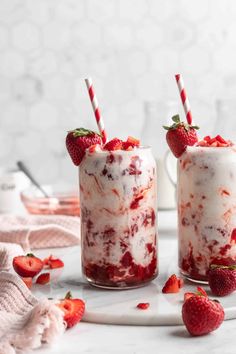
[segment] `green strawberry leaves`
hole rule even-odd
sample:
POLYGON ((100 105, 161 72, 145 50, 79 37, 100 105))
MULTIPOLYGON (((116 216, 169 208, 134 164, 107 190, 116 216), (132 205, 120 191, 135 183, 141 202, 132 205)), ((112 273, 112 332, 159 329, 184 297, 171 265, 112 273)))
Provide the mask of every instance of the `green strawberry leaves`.
POLYGON ((172 130, 176 129, 180 127, 182 127, 187 131, 189 131, 189 129, 194 129, 198 130, 200 128, 197 126, 190 125, 186 122, 181 122, 180 120, 180 116, 177 114, 172 117, 172 121, 175 122, 170 126, 164 126, 162 127, 166 130, 172 130))
POLYGON ((210 270, 211 269, 213 270, 218 268, 219 270, 219 268, 222 269, 236 270, 236 265, 232 265, 228 266, 223 265, 211 264, 210 266, 210 270))
POLYGON ((69 131, 69 133, 72 132, 74 137, 76 138, 77 137, 81 137, 91 135, 99 135, 99 136, 101 135, 91 130, 83 128, 76 128, 76 129, 69 131))

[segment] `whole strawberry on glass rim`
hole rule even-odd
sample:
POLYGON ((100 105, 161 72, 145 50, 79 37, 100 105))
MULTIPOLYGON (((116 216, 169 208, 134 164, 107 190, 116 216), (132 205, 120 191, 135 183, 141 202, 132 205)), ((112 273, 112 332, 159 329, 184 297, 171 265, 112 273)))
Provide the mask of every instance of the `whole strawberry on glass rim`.
POLYGON ((85 154, 86 149, 93 145, 99 144, 100 145, 102 144, 102 140, 101 136, 97 133, 93 131, 83 128, 76 128, 76 129, 69 131, 66 137, 66 146, 70 156, 74 164, 77 166, 80 164, 85 154))
POLYGON ((167 130, 166 139, 170 149, 174 155, 174 156, 178 158, 183 154, 187 147, 187 146, 191 146, 195 145, 198 141, 197 132, 195 131, 199 129, 199 127, 194 125, 189 124, 186 122, 180 121, 180 119, 179 115, 176 115, 172 117, 172 121, 175 122, 170 126, 163 126, 163 128, 167 130))

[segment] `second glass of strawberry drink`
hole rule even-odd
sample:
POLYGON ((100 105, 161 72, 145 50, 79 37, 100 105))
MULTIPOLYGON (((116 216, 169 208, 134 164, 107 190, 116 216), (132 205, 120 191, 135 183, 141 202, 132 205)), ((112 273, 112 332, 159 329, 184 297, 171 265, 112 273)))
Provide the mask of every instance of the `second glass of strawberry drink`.
MULTIPOLYGON (((139 287, 144 285, 154 279, 158 275, 157 258, 157 230, 156 219, 157 215, 156 178, 156 164, 149 147, 140 147, 138 140, 130 137, 124 142, 116 138, 107 143, 103 130, 99 127, 104 141, 97 141, 94 146, 94 132, 86 135, 88 145, 86 151, 82 145, 79 148, 83 153, 79 169, 81 212, 81 232, 82 266, 84 276, 89 283, 99 287, 113 289, 123 289, 139 287), (88 141, 92 137, 91 143, 88 141)), ((87 84, 95 115, 97 111, 95 95, 90 80, 87 84)), ((77 133, 71 132, 71 139, 75 137, 77 133)))
MULTIPOLYGON (((209 269, 212 264, 231 265, 236 263, 236 146, 229 141, 225 140, 219 135, 214 138, 206 137, 199 142, 194 127, 191 127, 191 119, 188 119, 189 105, 187 104, 186 116, 189 123, 177 122, 175 116, 175 122, 167 134, 167 141, 172 151, 178 159, 178 179, 177 183, 178 217, 179 261, 179 266, 181 273, 191 280, 201 282, 207 282, 209 269)), ((186 99, 186 92, 180 96, 186 99)), ((184 89, 182 84, 180 92, 184 89)))

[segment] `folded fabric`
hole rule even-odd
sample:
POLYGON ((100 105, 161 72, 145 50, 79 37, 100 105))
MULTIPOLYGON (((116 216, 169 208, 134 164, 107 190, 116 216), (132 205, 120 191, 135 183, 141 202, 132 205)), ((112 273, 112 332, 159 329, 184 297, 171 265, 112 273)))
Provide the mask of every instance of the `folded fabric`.
POLYGON ((6 243, 0 242, 0 271, 7 271, 12 269, 13 268, 12 266, 13 258, 20 255, 24 254, 22 247, 20 245, 12 243, 6 243))
POLYGON ((80 227, 80 219, 77 217, 52 215, 48 216, 38 215, 27 215, 23 216, 9 215, 0 215, 0 242, 16 243, 22 246, 25 251, 32 249, 73 246, 79 243, 80 227))
POLYGON ((37 300, 28 289, 20 278, 16 275, 6 272, 1 272, 0 277, 0 354, 13 354, 19 351, 24 353, 26 350, 38 348, 44 344, 51 344, 55 337, 56 337, 64 332, 65 328, 65 324, 63 320, 63 313, 53 302, 46 299, 44 300, 37 300))

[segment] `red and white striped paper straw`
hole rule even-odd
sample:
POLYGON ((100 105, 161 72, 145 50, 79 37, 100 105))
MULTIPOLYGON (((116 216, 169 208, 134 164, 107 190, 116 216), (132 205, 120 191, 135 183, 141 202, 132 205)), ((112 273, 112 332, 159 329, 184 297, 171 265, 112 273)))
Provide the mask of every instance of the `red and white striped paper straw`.
POLYGON ((96 96, 91 78, 85 78, 85 81, 88 91, 91 102, 95 116, 97 124, 100 134, 101 134, 103 143, 105 144, 107 139, 107 135, 105 130, 104 123, 101 112, 99 108, 98 101, 96 96))
POLYGON ((180 95, 185 113, 188 124, 190 124, 191 125, 193 120, 192 117, 191 108, 190 110, 190 105, 185 89, 183 79, 181 74, 176 74, 175 76, 178 87, 180 94, 180 95))

